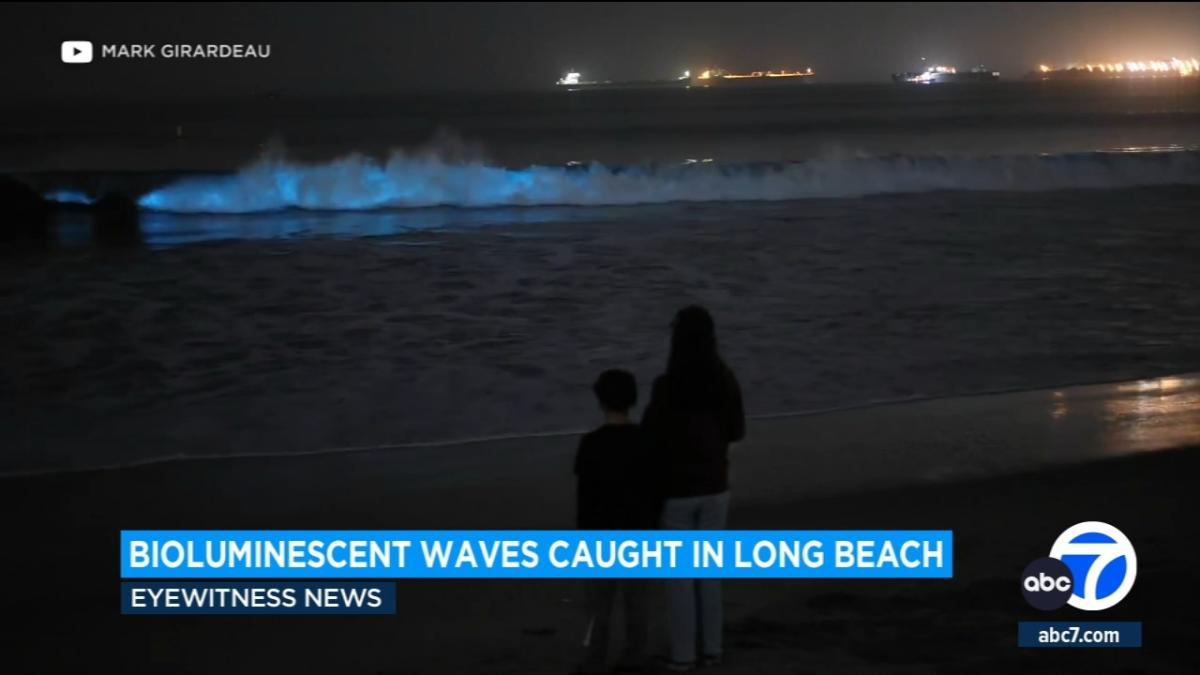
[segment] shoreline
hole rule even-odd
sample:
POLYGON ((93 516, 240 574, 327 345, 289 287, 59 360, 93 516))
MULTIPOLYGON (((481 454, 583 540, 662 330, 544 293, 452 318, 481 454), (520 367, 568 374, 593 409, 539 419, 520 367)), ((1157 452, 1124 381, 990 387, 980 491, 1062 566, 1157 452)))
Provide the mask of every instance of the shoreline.
MULTIPOLYGON (((786 425, 824 416, 860 412, 869 413, 887 409, 926 405, 939 406, 992 397, 1001 399, 1000 406, 1011 400, 1047 395, 1068 397, 1086 395, 1093 392, 1102 398, 1116 398, 1121 391, 1136 388, 1161 392, 1164 382, 1175 383, 1171 391, 1182 390, 1183 400, 1172 404, 1170 410, 1156 409, 1132 423, 1153 425, 1190 411, 1200 412, 1200 373, 1177 373, 1129 380, 1114 380, 987 391, 946 396, 919 397, 879 401, 803 411, 746 415, 749 424, 786 425)), ((245 460, 294 460, 356 454, 379 455, 382 460, 390 453, 448 448, 458 448, 469 454, 472 446, 526 441, 539 442, 550 439, 562 440, 564 447, 575 447, 573 439, 585 433, 587 429, 571 429, 521 433, 487 435, 478 437, 285 451, 227 454, 167 455, 121 464, 96 466, 37 469, 0 473, 0 486, 6 481, 75 474, 89 474, 135 470, 146 467, 204 462, 235 462, 245 460)), ((1200 442, 1200 430, 1188 438, 1161 441, 1156 449, 1200 442)), ((1035 465, 1016 465, 1016 471, 1041 468, 1035 465)), ((1126 452, 1145 450, 1139 447, 1126 452)), ((752 437, 748 444, 756 445, 752 437)))

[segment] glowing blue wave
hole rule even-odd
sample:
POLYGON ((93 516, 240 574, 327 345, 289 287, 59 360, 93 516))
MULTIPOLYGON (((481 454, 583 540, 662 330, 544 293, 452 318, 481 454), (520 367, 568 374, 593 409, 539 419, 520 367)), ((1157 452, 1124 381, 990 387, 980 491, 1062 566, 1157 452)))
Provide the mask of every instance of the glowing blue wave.
POLYGON ((323 164, 306 164, 275 158, 262 159, 230 175, 185 178, 142 196, 138 203, 143 209, 184 213, 253 213, 294 209, 351 211, 387 208, 533 206, 553 205, 582 206, 725 201, 770 201, 940 190, 1039 190, 1200 183, 1200 151, 1119 153, 1100 152, 1062 155, 1022 155, 983 157, 897 156, 821 159, 787 163, 722 165, 718 163, 613 167, 598 164, 571 166, 533 166, 516 170, 478 162, 454 162, 431 156, 393 155, 383 162, 358 154, 323 164))
POLYGON ((48 201, 64 204, 86 205, 90 205, 95 202, 94 198, 82 191, 76 190, 63 189, 49 192, 42 196, 48 201))

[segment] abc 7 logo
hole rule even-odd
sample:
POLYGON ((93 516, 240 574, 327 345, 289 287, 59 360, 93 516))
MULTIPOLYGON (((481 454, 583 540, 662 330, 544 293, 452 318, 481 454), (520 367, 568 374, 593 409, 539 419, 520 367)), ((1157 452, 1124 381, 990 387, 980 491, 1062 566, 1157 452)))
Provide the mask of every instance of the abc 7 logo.
POLYGON ((1064 531, 1055 542, 1048 557, 1035 560, 1026 567, 1022 576, 1022 593, 1031 606, 1041 610, 1054 610, 1068 604, 1078 609, 1090 611, 1104 610, 1116 605, 1130 592, 1136 577, 1137 565, 1136 555, 1130 542, 1120 530, 1108 524, 1093 521, 1078 524, 1064 531))

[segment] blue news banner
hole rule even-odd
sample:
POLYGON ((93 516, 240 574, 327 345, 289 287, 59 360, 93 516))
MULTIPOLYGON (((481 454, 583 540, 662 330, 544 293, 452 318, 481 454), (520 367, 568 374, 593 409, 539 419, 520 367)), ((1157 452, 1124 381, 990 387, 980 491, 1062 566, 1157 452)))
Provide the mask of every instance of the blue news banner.
POLYGON ((701 531, 581 531, 577 530, 471 531, 179 531, 121 531, 122 612, 126 614, 279 614, 394 614, 396 610, 395 584, 394 579, 751 578, 945 579, 953 577, 953 532, 941 530, 701 531))

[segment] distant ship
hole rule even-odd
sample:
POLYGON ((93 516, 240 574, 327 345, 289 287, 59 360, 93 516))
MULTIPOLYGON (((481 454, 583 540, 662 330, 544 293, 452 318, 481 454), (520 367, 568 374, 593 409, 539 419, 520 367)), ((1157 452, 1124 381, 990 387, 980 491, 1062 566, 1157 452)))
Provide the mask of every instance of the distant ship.
POLYGON ((799 84, 810 80, 816 75, 811 68, 790 71, 785 69, 778 70, 754 71, 747 73, 732 73, 719 68, 710 68, 702 71, 691 79, 691 87, 727 87, 731 86, 746 87, 773 87, 783 85, 799 84))
POLYGON ((1135 61, 1112 63, 1073 64, 1060 68, 1043 64, 1026 76, 1030 79, 1047 80, 1091 80, 1114 79, 1146 79, 1184 77, 1197 77, 1200 73, 1200 60, 1171 58, 1157 61, 1135 61))
POLYGON ((690 81, 690 73, 686 72, 678 78, 653 80, 616 81, 606 80, 583 80, 580 72, 570 71, 557 80, 555 87, 569 91, 600 89, 618 90, 627 89, 659 89, 686 88, 690 81))
POLYGON ((959 72, 955 67, 945 66, 931 66, 922 72, 913 72, 893 73, 892 78, 893 82, 904 84, 933 84, 979 82, 992 82, 1000 79, 1000 73, 981 65, 973 68, 969 71, 959 72))
POLYGON ((572 91, 595 89, 656 89, 726 87, 752 88, 757 87, 770 87, 800 83, 811 79, 815 74, 811 68, 800 70, 778 70, 756 71, 745 73, 732 73, 720 68, 710 68, 693 75, 691 71, 685 71, 677 78, 653 80, 616 81, 608 80, 584 80, 580 72, 569 71, 556 81, 556 88, 572 91))

